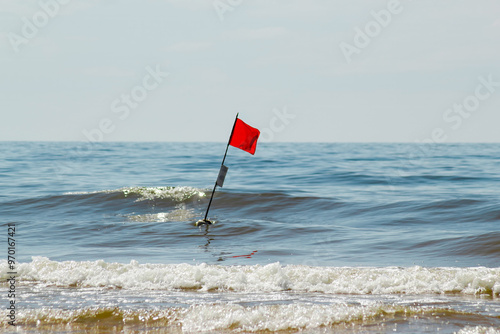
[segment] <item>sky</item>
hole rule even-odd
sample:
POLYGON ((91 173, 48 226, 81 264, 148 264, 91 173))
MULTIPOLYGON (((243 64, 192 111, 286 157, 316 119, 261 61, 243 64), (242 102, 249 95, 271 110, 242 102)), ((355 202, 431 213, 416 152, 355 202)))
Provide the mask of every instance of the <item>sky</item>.
POLYGON ((496 0, 388 0, 37 0, 0 0, 0 141, 209 141, 226 142, 236 114, 247 123, 261 130, 261 140, 269 142, 500 142, 500 21, 500 3, 496 0))

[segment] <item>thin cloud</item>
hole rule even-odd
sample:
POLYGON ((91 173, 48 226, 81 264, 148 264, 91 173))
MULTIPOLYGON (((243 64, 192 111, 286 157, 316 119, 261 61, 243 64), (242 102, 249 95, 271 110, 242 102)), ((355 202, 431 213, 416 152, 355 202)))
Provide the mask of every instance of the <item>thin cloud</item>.
POLYGON ((90 67, 82 70, 82 73, 89 76, 104 77, 131 77, 135 75, 134 71, 124 69, 116 67, 90 67))
POLYGON ((263 27, 265 28, 251 29, 244 29, 238 30, 232 33, 230 33, 230 37, 240 40, 269 40, 278 38, 283 36, 287 34, 287 30, 283 27, 263 27))
POLYGON ((212 46, 212 43, 208 42, 182 42, 173 45, 170 48, 171 51, 180 52, 196 52, 208 49, 212 46))

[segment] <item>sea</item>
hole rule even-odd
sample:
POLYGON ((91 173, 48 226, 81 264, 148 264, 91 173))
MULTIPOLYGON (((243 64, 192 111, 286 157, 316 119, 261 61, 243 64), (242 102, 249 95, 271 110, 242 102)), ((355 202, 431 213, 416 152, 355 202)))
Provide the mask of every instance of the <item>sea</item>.
POLYGON ((61 142, 0 142, 0 327, 2 332, 37 333, 465 333, 500 333, 500 144, 328 143, 258 143, 255 156, 230 146, 224 164, 229 168, 223 187, 217 187, 208 216, 215 224, 198 226, 194 223, 205 216, 227 143, 61 142))

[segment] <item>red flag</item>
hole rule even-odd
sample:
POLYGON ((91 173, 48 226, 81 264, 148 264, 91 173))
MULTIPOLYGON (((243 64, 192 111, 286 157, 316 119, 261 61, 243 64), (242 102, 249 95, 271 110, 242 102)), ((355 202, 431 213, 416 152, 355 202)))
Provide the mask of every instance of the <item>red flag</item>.
POLYGON ((255 152, 258 138, 260 134, 259 130, 250 126, 238 118, 237 117, 234 127, 232 135, 229 143, 230 145, 241 149, 252 154, 252 156, 255 152))

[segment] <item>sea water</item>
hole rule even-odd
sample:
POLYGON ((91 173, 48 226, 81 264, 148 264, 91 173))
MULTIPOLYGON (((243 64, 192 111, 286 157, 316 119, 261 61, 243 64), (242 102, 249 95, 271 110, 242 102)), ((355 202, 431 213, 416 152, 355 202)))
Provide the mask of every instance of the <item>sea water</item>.
POLYGON ((4 330, 13 329, 12 320, 20 332, 237 332, 249 333, 267 331, 322 333, 500 333, 500 144, 401 144, 259 143, 255 156, 231 147, 225 162, 229 169, 223 188, 217 188, 209 214, 215 225, 195 227, 205 213, 225 148, 225 143, 87 143, 1 142, 0 147, 0 217, 3 230, 0 269, 2 291, 0 301, 4 313, 0 318, 4 330))

